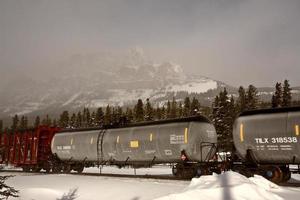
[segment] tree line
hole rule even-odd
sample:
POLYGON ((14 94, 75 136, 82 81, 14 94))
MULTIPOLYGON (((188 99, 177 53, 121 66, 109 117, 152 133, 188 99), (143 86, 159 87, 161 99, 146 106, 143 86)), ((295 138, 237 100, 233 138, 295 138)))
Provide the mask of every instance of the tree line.
MULTIPOLYGON (((232 125, 234 120, 238 113, 248 110, 259 108, 273 107, 271 108, 290 106, 292 101, 290 85, 286 79, 283 84, 277 82, 275 86, 275 91, 271 102, 258 102, 258 92, 255 86, 251 85, 246 89, 241 86, 238 91, 238 95, 229 95, 227 89, 225 88, 216 96, 211 107, 207 107, 201 106, 199 101, 196 97, 191 98, 187 96, 182 101, 176 101, 174 96, 170 102, 169 100, 162 105, 153 105, 148 98, 144 103, 141 99, 138 99, 136 104, 132 107, 124 107, 107 105, 105 108, 100 107, 94 110, 85 107, 77 112, 70 112, 66 109, 60 114, 58 118, 52 118, 48 115, 42 118, 37 116, 32 124, 29 124, 27 116, 21 116, 15 115, 12 119, 12 124, 10 128, 6 128, 6 131, 24 130, 30 128, 35 128, 41 125, 52 126, 64 128, 86 128, 93 127, 116 126, 121 126, 130 123, 186 117, 196 115, 202 114, 207 116, 211 119, 215 126, 218 134, 221 141, 232 137, 232 125)), ((0 132, 4 129, 2 120, 0 120, 0 132)))

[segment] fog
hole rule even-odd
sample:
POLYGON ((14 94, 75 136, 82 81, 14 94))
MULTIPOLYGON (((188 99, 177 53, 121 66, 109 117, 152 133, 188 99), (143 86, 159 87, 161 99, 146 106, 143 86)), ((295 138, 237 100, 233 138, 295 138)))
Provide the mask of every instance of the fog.
MULTIPOLYGON (((63 67, 76 55, 100 57, 107 55, 117 59, 136 46, 143 49, 147 58, 155 62, 171 61, 181 65, 186 73, 204 75, 222 81, 234 86, 253 84, 257 86, 272 86, 278 81, 289 80, 292 86, 300 85, 300 81, 298 77, 300 73, 300 0, 197 0, 193 1, 171 0, 113 0, 109 1, 89 0, 0 0, 0 83, 3 84, 26 77, 30 79, 42 79, 54 74, 59 75, 59 70, 63 67)), ((82 65, 82 69, 73 69, 72 74, 90 70, 88 65, 82 65)))

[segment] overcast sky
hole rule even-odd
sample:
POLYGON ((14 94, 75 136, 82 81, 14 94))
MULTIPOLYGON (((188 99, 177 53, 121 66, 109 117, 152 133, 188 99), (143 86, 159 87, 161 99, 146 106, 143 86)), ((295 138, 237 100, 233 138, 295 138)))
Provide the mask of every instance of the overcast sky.
POLYGON ((181 65, 188 72, 206 76, 223 81, 234 86, 253 84, 257 86, 273 86, 275 82, 289 79, 292 86, 300 85, 300 0, 172 0, 102 0, 0 0, 0 72, 29 69, 33 67, 51 67, 51 63, 57 62, 76 54, 96 54, 102 51, 121 52, 136 46, 143 48, 146 55, 156 61, 172 61, 181 65))

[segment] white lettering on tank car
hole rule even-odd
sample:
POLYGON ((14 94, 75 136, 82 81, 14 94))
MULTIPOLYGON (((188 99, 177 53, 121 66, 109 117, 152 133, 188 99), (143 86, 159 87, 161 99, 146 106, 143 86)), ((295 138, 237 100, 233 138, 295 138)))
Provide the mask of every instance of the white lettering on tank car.
POLYGON ((207 134, 207 137, 210 138, 214 138, 215 136, 215 131, 210 130, 206 130, 207 134))
POLYGON ((152 154, 156 153, 156 150, 145 150, 145 154, 152 154))
POLYGON ((292 143, 296 143, 298 142, 297 137, 274 137, 270 138, 254 138, 256 144, 266 144, 270 143, 273 144, 282 143, 287 144, 292 143))
POLYGON ((165 154, 165 155, 170 156, 172 155, 172 150, 164 150, 165 154))
POLYGON ((170 135, 170 144, 184 144, 184 135, 177 135, 174 134, 170 135))

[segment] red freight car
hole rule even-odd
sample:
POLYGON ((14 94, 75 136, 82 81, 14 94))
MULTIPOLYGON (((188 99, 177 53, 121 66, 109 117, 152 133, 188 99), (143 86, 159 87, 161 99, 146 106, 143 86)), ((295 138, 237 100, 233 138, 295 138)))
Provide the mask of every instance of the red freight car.
POLYGON ((52 168, 52 164, 51 159, 52 159, 51 148, 51 141, 54 135, 59 129, 45 126, 41 126, 36 129, 20 131, 18 131, 11 133, 5 132, 0 135, 0 164, 9 164, 14 166, 23 168, 24 171, 28 171, 32 170, 37 172, 43 169, 49 172, 52 168))

